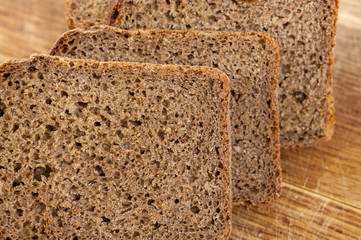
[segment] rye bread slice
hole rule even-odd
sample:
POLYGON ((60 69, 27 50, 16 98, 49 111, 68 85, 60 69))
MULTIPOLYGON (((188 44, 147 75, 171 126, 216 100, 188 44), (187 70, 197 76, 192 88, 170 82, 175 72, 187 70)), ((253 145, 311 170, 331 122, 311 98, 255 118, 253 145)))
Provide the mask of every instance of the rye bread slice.
POLYGON ((4 63, 0 67, 0 235, 6 239, 130 239, 229 239, 231 224, 231 204, 229 106, 230 82, 225 74, 218 70, 204 67, 174 66, 128 63, 103 63, 87 60, 74 60, 43 55, 36 55, 26 60, 4 63))
POLYGON ((338 6, 338 0, 292 0, 247 0, 242 1, 226 0, 188 0, 166 1, 145 0, 141 1, 127 0, 115 0, 110 19, 112 25, 124 29, 146 28, 151 29, 184 29, 230 31, 252 31, 269 33, 275 37, 280 47, 280 59, 279 94, 281 143, 282 147, 307 146, 322 141, 328 140, 332 137, 334 125, 334 101, 332 91, 332 78, 331 67, 334 61, 334 52, 338 6))
POLYGON ((78 29, 65 33, 57 42, 49 54, 77 58, 86 58, 105 61, 146 62, 162 64, 183 64, 188 65, 216 67, 225 72, 232 82, 231 101, 232 153, 233 204, 256 204, 268 202, 279 196, 281 188, 281 178, 277 98, 278 48, 273 38, 266 34, 218 32, 174 31, 165 30, 155 31, 150 30, 128 31, 104 26, 88 30, 78 29))

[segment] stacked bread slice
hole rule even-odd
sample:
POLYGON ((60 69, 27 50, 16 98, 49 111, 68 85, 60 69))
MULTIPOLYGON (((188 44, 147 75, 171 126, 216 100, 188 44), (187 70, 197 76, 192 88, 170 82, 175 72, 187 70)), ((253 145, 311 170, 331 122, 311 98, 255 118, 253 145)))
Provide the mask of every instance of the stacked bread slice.
POLYGON ((267 202, 275 198, 280 194, 281 180, 278 118, 277 95, 278 84, 277 79, 279 59, 278 54, 278 48, 273 38, 266 34, 219 32, 152 30, 143 30, 129 31, 105 26, 89 30, 78 29, 65 33, 57 42, 49 54, 78 59, 82 58, 93 59, 100 61, 142 62, 161 64, 181 64, 186 65, 216 67, 225 72, 232 82, 231 96, 232 156, 233 204, 257 204, 267 202))
POLYGON ((28 59, 3 63, 0 67, 0 235, 6 239, 84 239, 228 239, 231 231, 231 204, 255 205, 272 201, 281 194, 280 141, 283 147, 303 146, 329 139, 333 131, 333 107, 331 70, 338 4, 338 0, 310 1, 263 0, 247 1, 216 0, 212 1, 98 0, 66 0, 66 14, 70 28, 83 27, 63 33, 48 55, 34 55, 28 59))
POLYGON ((230 80, 222 71, 203 67, 196 67, 131 63, 104 63, 88 60, 74 60, 43 55, 33 55, 30 59, 7 62, 0 66, 0 127, 1 131, 0 168, 0 234, 5 239, 126 239, 132 238, 145 239, 227 239, 231 228, 231 210, 229 108, 230 80))
POLYGON ((334 103, 332 91, 332 76, 331 69, 334 59, 334 51, 336 31, 336 24, 339 0, 302 0, 298 1, 280 0, 259 0, 245 1, 223 0, 187 0, 167 1, 145 0, 141 1, 129 0, 85 0, 81 1, 73 0, 67 0, 68 7, 67 12, 69 27, 85 27, 98 24, 95 19, 86 17, 85 11, 80 11, 86 5, 87 12, 98 13, 99 9, 91 7, 96 3, 102 5, 103 17, 101 21, 123 29, 147 28, 152 29, 168 29, 232 31, 252 31, 268 33, 275 37, 280 47, 279 101, 280 113, 280 137, 282 147, 306 146, 330 139, 333 133, 334 123, 334 103))
POLYGON ((233 204, 257 204, 270 201, 279 196, 281 185, 277 97, 278 48, 273 38, 266 34, 247 33, 171 31, 125 31, 109 27, 102 27, 91 30, 77 30, 64 33, 50 53, 76 59, 36 55, 26 60, 6 63, 0 66, 1 118, 0 126, 3 131, 0 175, 7 174, 2 183, 1 221, 5 223, 0 229, 9 238, 38 237, 74 238, 81 236, 88 238, 127 238, 132 237, 158 239, 192 238, 227 239, 230 233, 231 193, 233 188, 233 204), (232 81, 232 87, 225 73, 213 68, 197 67, 199 65, 217 67, 225 71, 232 81), (164 65, 142 64, 133 62, 165 63, 179 65, 164 65), (233 150, 233 168, 229 162, 233 150))

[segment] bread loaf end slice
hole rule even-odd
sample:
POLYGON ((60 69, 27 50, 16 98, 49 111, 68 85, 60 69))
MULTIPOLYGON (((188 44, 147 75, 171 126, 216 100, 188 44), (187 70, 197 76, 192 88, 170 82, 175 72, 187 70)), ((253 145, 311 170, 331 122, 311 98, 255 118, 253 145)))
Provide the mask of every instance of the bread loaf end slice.
POLYGON ((229 102, 230 82, 224 73, 214 68, 127 63, 103 63, 87 60, 74 60, 37 54, 29 59, 4 63, 0 67, 0 230, 1 237, 13 239, 120 239, 228 239, 231 227, 230 146, 229 119, 229 102))

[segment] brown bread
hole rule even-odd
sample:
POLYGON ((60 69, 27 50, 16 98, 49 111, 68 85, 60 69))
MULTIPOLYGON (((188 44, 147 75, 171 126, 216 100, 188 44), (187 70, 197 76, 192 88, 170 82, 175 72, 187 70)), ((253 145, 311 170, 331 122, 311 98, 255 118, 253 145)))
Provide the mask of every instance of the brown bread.
POLYGON ((78 58, 86 58, 105 61, 146 62, 162 64, 170 64, 201 65, 213 67, 217 67, 228 75, 232 82, 231 101, 232 151, 233 204, 257 204, 267 202, 279 196, 281 188, 281 179, 279 137, 277 96, 278 48, 273 38, 266 34, 218 32, 171 31, 167 30, 153 31, 149 30, 131 31, 126 31, 104 26, 88 30, 77 29, 66 33, 60 38, 49 54, 78 58))
POLYGON ((87 60, 73 60, 37 54, 26 60, 3 63, 0 67, 0 235, 4 239, 229 239, 231 224, 231 203, 229 105, 230 82, 225 74, 216 69, 201 67, 124 63, 103 63, 87 60))
MULTIPOLYGON (((275 37, 280 46, 281 68, 279 79, 279 93, 281 144, 284 147, 305 146, 330 139, 333 133, 334 121, 334 102, 332 92, 332 76, 331 69, 334 59, 333 49, 335 45, 336 25, 338 6, 338 0, 291 0, 249 0, 245 1, 223 0, 179 0, 175 1, 135 0, 115 0, 113 3, 112 14, 107 16, 104 22, 110 23, 123 29, 145 28, 152 29, 186 29, 232 31, 252 31, 269 33, 275 37)), ((92 19, 79 12, 76 17, 91 23, 92 19)), ((87 27, 78 20, 77 27, 87 27)), ((111 5, 112 0, 107 0, 102 3, 111 5)), ((96 12, 99 10, 92 7, 91 12, 96 12)))
POLYGON ((334 101, 332 91, 332 78, 331 67, 333 63, 338 5, 338 0, 248 0, 243 1, 225 0, 187 0, 167 1, 145 0, 141 1, 131 0, 114 0, 113 8, 110 15, 111 24, 123 29, 145 28, 152 29, 185 29, 231 31, 252 31, 269 33, 275 37, 280 47, 280 58, 279 94, 281 143, 282 147, 306 146, 321 141, 330 139, 333 133, 334 123, 334 101))

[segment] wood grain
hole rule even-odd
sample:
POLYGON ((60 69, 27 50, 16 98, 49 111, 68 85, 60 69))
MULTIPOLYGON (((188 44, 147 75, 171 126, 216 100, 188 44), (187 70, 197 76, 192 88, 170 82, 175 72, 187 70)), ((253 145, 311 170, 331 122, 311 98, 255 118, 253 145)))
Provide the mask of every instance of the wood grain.
POLYGON ((361 210, 331 199, 295 186, 285 183, 283 193, 281 197, 277 202, 267 205, 249 208, 243 207, 235 207, 233 210, 233 224, 232 239, 334 239, 357 239, 361 238, 361 210))
POLYGON ((60 34, 67 30, 66 21, 64 11, 64 0, 0 0, 0 62, 16 58, 23 58, 28 57, 34 53, 47 53, 60 34))
MULTIPOLYGON (((233 209, 233 230, 231 239, 352 239, 361 240, 361 0, 340 0, 340 5, 335 65, 333 69, 334 77, 334 92, 336 103, 336 125, 334 137, 331 141, 311 148, 282 151, 282 160, 284 188, 281 198, 272 204, 256 207, 237 207, 233 209)), ((54 42, 66 29, 66 21, 64 15, 64 0, 0 0, 0 63, 10 59, 27 57, 34 53, 47 53, 54 42)))

